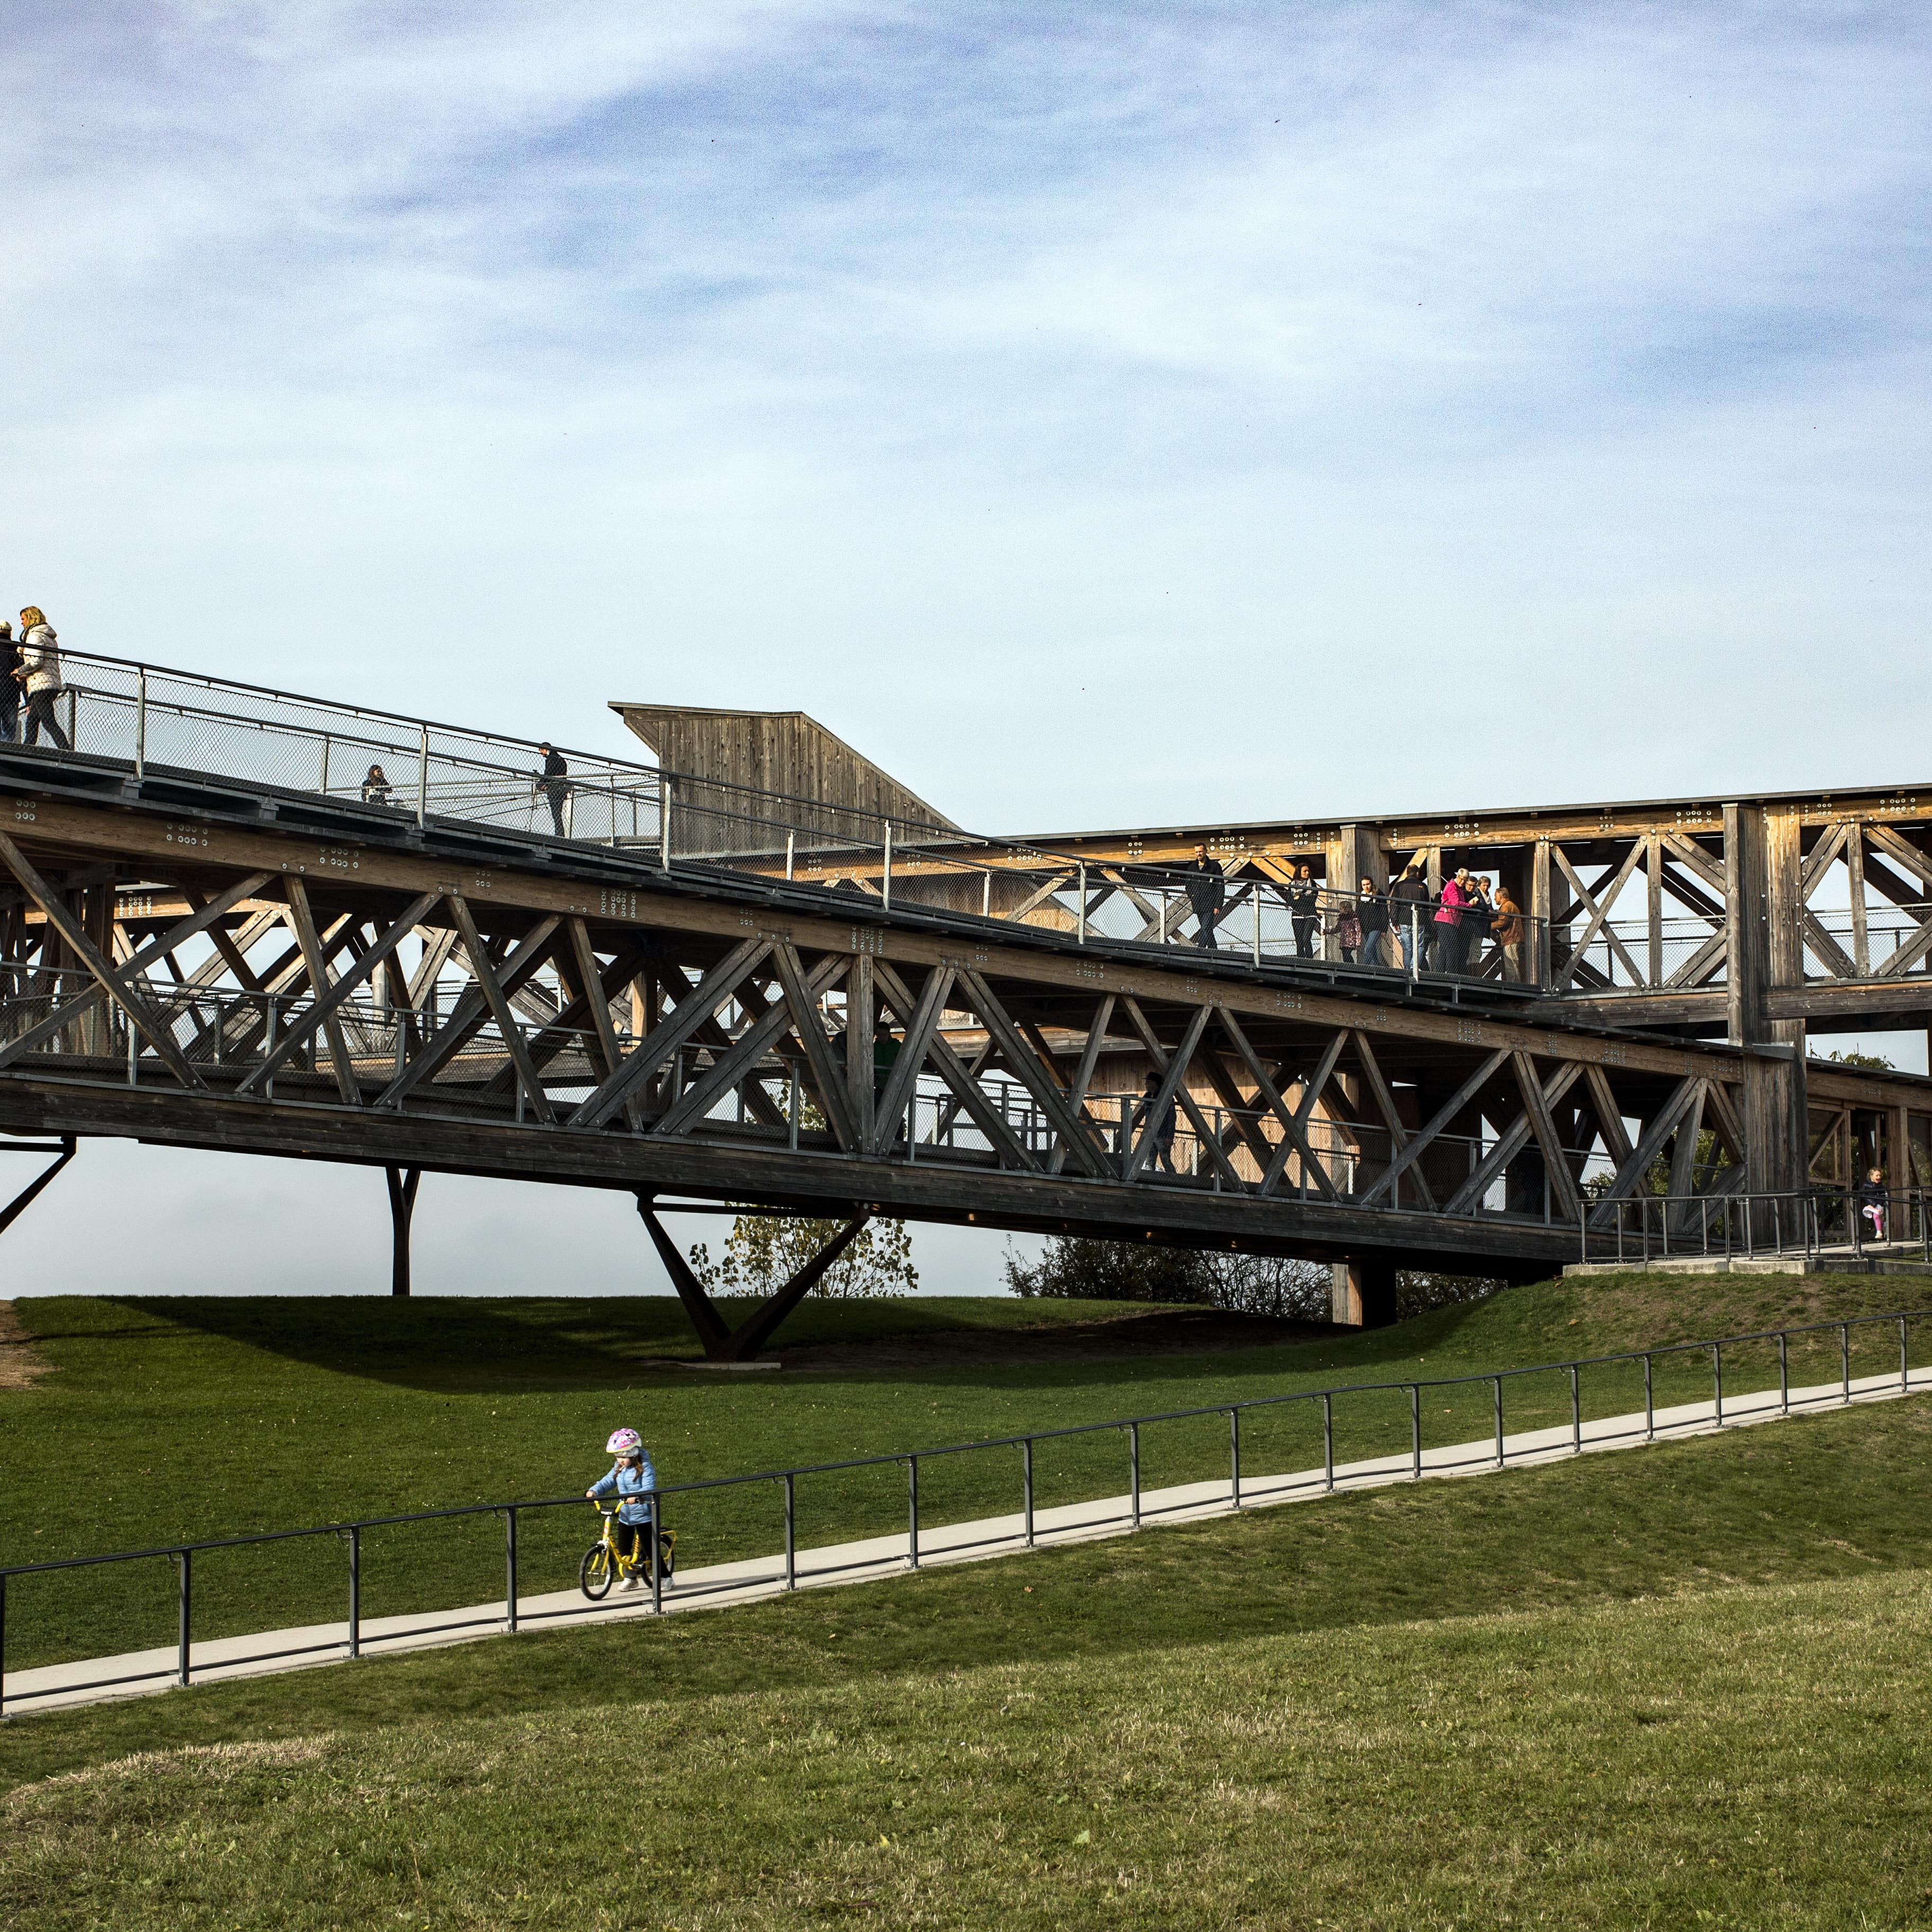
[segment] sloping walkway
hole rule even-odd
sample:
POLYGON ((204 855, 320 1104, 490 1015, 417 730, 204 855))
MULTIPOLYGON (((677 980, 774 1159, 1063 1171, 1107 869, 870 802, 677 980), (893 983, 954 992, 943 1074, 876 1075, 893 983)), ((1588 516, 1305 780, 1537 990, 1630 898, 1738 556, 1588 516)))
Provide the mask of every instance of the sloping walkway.
MULTIPOLYGON (((7 1673, 4 1696, 8 1714, 71 1707, 172 1688, 178 1653, 173 1646, 7 1673), (135 1679, 101 1688, 100 1679, 135 1679)), ((226 1681, 343 1660, 349 1655, 349 1625, 340 1621, 194 1642, 191 1658, 194 1682, 226 1681)), ((477 1640, 508 1629, 507 1604, 502 1599, 441 1612, 362 1620, 362 1654, 386 1655, 477 1640)), ((663 1592, 664 1613, 753 1603, 786 1592, 784 1558, 778 1555, 680 1572, 663 1592)), ((908 1533, 903 1530, 890 1535, 797 1551, 796 1586, 816 1588, 903 1576, 911 1566, 908 1533)), ((916 1553, 921 1568, 1014 1554, 1028 1548, 1024 1520, 1017 1514, 942 1526, 921 1526, 916 1553)), ((1132 1533, 1136 1525, 1134 1498, 1125 1494, 1035 1512, 1034 1546, 1054 1546, 1132 1533)), ((1774 1390, 1724 1398, 1720 1421, 1711 1400, 1656 1409, 1654 1437, 1673 1439, 1782 1419, 1779 1395, 1774 1390)), ((519 1598, 518 1628, 540 1630, 652 1616, 649 1593, 591 1604, 574 1589, 519 1598)), ((1232 1514, 1237 1507, 1227 1479, 1142 1492, 1138 1524, 1197 1521, 1232 1514)), ((1316 1498, 1329 1492, 1324 1471, 1318 1468, 1275 1476, 1243 1476, 1238 1508, 1246 1510, 1316 1498)), ((1425 1449, 1420 1460, 1424 1479, 1492 1472, 1498 1468, 1494 1437, 1425 1449)), ((1570 1426, 1504 1434, 1504 1463, 1511 1468, 1555 1462, 1578 1453, 1570 1426)), ((1354 1491, 1414 1480, 1412 1456, 1406 1453, 1336 1466, 1333 1489, 1354 1491)), ((1641 1412, 1582 1421, 1580 1441, 1586 1454, 1642 1446, 1648 1438, 1641 1412)), ((1932 1367, 1898 1374, 1852 1378, 1850 1400, 1862 1404, 1932 1389, 1932 1367)), ((1836 1382, 1791 1390, 1790 1414, 1816 1413, 1846 1406, 1844 1385, 1836 1382)))

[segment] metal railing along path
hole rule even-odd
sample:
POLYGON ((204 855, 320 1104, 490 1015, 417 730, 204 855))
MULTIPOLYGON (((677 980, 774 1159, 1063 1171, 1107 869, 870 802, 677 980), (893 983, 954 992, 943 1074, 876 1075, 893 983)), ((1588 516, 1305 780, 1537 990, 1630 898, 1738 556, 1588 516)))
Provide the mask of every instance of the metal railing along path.
POLYGON ((1798 1258, 1820 1266, 1838 1258, 1859 1270, 1874 1259, 1908 1260, 1932 1266, 1932 1210, 1925 1188, 1886 1189, 1870 1197, 1859 1189, 1816 1186, 1802 1190, 1639 1195, 1587 1204, 1580 1231, 1580 1259, 1640 1268, 1650 1263, 1798 1258))
MULTIPOLYGON (((814 1566, 800 1560, 796 1492, 800 1478, 898 1466, 907 1474, 903 1567, 922 1565, 920 1469, 944 1459, 1003 1450, 1017 1451, 1022 1529, 1017 1538, 989 1525, 983 1536, 946 1539, 949 1560, 993 1546, 1034 1547, 1038 1533, 1034 1460, 1040 1444, 1112 1433, 1124 1438, 1128 1486, 1118 1511, 1078 1522, 1082 1532, 1138 1528, 1162 1515, 1200 1514, 1200 1498, 1154 1504, 1142 1487, 1143 1432, 1159 1426, 1224 1416, 1228 1430, 1225 1507, 1232 1510, 1336 1487, 1336 1404, 1343 1398, 1406 1395, 1411 1436, 1407 1456, 1378 1458, 1389 1476, 1436 1474, 1507 1466, 1504 1388, 1534 1376, 1568 1377, 1570 1454, 1656 1437, 1655 1364, 1681 1356, 1708 1355, 1712 1371, 1712 1416, 1724 1427, 1728 1397, 1735 1421, 1741 1392, 1724 1384, 1724 1352, 1756 1343, 1777 1346, 1777 1414, 1790 1414, 1790 1344, 1793 1337, 1834 1334, 1839 1338, 1838 1400, 1849 1405, 1856 1392, 1911 1391, 1910 1333, 1931 1311, 1913 1310, 1804 1324, 1484 1372, 1342 1384, 988 1438, 982 1441, 659 1486, 652 1496, 652 1548, 655 1548, 662 1500, 769 1484, 779 1494, 783 1541, 778 1568, 747 1578, 737 1563, 728 1579, 676 1586, 681 1604, 762 1585, 788 1591, 878 1565, 875 1557, 854 1557, 814 1566), (1297 1479, 1244 1467, 1242 1419, 1300 1405, 1319 1408, 1323 1450, 1321 1467, 1297 1479), (1491 1390, 1493 1435, 1478 1454, 1448 1460, 1425 1448, 1422 1400, 1426 1392, 1486 1386, 1491 1390), (1584 1372, 1641 1364, 1645 1396, 1640 1424, 1608 1433, 1583 1421, 1584 1372), (1851 1341, 1855 1330, 1896 1330, 1898 1367, 1882 1377, 1853 1378, 1851 1341)), ((584 1508, 583 1495, 479 1504, 0 1568, 0 1717, 10 1705, 169 1680, 183 1687, 196 1680, 193 1616, 196 1559, 302 1540, 336 1538, 345 1546, 347 1636, 221 1658, 202 1675, 332 1653, 358 1657, 363 1648, 362 1539, 370 1530, 491 1515, 503 1520, 506 1595, 502 1610, 394 1630, 385 1618, 382 1642, 443 1639, 469 1629, 506 1629, 626 1610, 629 1604, 578 1603, 534 1611, 520 1605, 520 1520, 536 1512, 584 1508), (8 1599, 24 1579, 144 1562, 172 1564, 177 1574, 177 1640, 170 1666, 20 1693, 6 1690, 5 1650, 8 1599)), ((652 1571, 651 1609, 662 1612, 663 1581, 652 1571)))

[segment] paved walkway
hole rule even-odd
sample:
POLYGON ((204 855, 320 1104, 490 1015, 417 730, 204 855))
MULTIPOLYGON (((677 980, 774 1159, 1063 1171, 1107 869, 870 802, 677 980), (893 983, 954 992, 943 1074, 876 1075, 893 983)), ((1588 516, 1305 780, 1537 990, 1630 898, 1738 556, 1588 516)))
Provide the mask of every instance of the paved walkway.
MULTIPOLYGON (((7 1673, 4 1694, 10 1713, 70 1707, 172 1688, 178 1652, 172 1646, 7 1673)), ((194 1683, 268 1674, 346 1658, 350 1634, 346 1621, 194 1642, 190 1658, 194 1683)), ((507 1604, 502 1600, 438 1612, 362 1620, 362 1653, 382 1655, 472 1640, 507 1629, 507 1604)), ((755 1602, 785 1592, 783 1556, 778 1556, 681 1571, 664 1592, 664 1613, 755 1602)), ((795 1560, 797 1588, 824 1588, 904 1575, 910 1567, 908 1534, 895 1534, 798 1551, 795 1560)), ((922 1568, 1012 1554, 1027 1548, 1024 1522, 1019 1514, 920 1528, 917 1555, 922 1568)), ((1036 1512, 1034 1544, 1049 1547, 1132 1533, 1135 1499, 1125 1494, 1036 1512)), ((538 1630, 652 1616, 648 1592, 590 1604, 575 1589, 519 1598, 518 1628, 538 1630)), ((1725 1398, 1720 1423, 1711 1400, 1657 1409, 1654 1435, 1675 1438, 1781 1418, 1776 1390, 1725 1398)), ((1138 1501, 1140 1523, 1187 1522, 1227 1515, 1237 1506, 1224 1479, 1142 1492, 1138 1501)), ((1286 1474, 1244 1477, 1238 1507, 1246 1509, 1311 1498, 1328 1492, 1324 1471, 1318 1468, 1286 1474)), ((1577 1453, 1570 1426, 1505 1433, 1504 1459, 1510 1468, 1555 1462, 1577 1453)), ((1424 1478, 1480 1474, 1498 1468, 1494 1436, 1424 1450, 1421 1460, 1424 1478)), ((1334 1489, 1352 1491, 1414 1480, 1412 1457, 1406 1453, 1336 1466, 1334 1489)), ((1642 1412, 1582 1422, 1582 1449, 1598 1453, 1642 1444, 1646 1439, 1642 1412)), ((1835 1382, 1792 1390, 1790 1413, 1816 1412, 1844 1406, 1844 1386, 1835 1382)), ((1852 1380, 1852 1400, 1862 1403, 1904 1394, 1897 1372, 1852 1380)), ((1910 1371, 1910 1390, 1932 1390, 1932 1367, 1910 1371)))

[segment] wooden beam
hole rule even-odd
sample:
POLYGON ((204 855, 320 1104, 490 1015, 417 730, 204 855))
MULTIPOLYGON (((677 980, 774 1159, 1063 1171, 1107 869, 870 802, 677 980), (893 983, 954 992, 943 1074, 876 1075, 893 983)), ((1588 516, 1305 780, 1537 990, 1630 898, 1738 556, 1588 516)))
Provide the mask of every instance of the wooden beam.
POLYGON ((48 922, 114 1003, 118 1005, 182 1085, 193 1090, 206 1092, 206 1085, 182 1054, 165 1022, 117 976, 114 970, 67 908, 60 895, 32 866, 10 836, 0 832, 0 856, 18 881, 41 909, 48 922))
MULTIPOLYGON (((914 1014, 906 1022, 906 1035, 874 1115, 870 1150, 880 1155, 890 1150, 898 1122, 904 1114, 936 1028, 944 1012, 956 975, 954 968, 940 966, 931 970, 914 1014)), ((916 1131, 909 1132, 909 1139, 916 1138, 916 1131)))
POLYGON ((1088 1126, 1069 1106, 1058 1085, 1039 1066, 1000 1001, 986 980, 971 968, 962 968, 958 977, 980 1018, 996 1042, 1008 1068, 1030 1092, 1058 1133, 1089 1172, 1098 1178, 1109 1178, 1112 1170, 1105 1152, 1088 1131, 1088 1126))
POLYGON ((1440 1136, 1510 1057, 1508 1048, 1492 1052, 1466 1079, 1450 1098, 1390 1162, 1388 1168, 1358 1201, 1360 1206, 1372 1206, 1377 1198, 1394 1189, 1402 1176, 1440 1136))
MULTIPOLYGON (((543 1125, 554 1125, 556 1115, 531 1058, 506 991, 483 944, 466 901, 460 894, 449 894, 446 900, 464 944, 470 970, 489 1006, 530 1106, 543 1125)), ((560 923, 554 916, 539 922, 546 946, 560 923)))
MULTIPOLYGON (((438 894, 421 894, 356 962, 316 998, 308 1009, 292 1022, 284 1035, 236 1087, 237 1094, 246 1094, 263 1083, 300 1049, 319 1026, 334 1025, 329 1036, 332 1054, 343 1055, 338 1065, 346 1068, 346 1052, 336 1016, 357 989, 416 928, 424 916, 438 902, 438 894)), ((350 1097, 359 1103, 359 1092, 351 1072, 350 1097)))
POLYGON ((701 1022, 711 1017, 775 947, 770 938, 744 939, 704 975, 698 986, 627 1055, 621 1066, 597 1087, 568 1117, 567 1125, 586 1127, 602 1127, 622 1108, 625 1100, 688 1042, 701 1022))

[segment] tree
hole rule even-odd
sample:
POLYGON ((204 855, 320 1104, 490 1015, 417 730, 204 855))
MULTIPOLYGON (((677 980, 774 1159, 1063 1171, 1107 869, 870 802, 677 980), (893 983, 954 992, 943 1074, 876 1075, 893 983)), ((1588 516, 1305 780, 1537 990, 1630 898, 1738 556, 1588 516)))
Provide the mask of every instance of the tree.
MULTIPOLYGON (((1040 1260, 1029 1267, 1009 1248, 1004 1270, 1010 1292, 1023 1298, 1118 1300, 1206 1306, 1273 1318, 1326 1322, 1330 1316, 1333 1276, 1330 1264, 1291 1258, 1175 1249, 1073 1237, 1049 1237, 1040 1260)), ((1483 1298, 1503 1285, 1486 1279, 1404 1270, 1397 1274, 1396 1317, 1402 1318, 1446 1305, 1483 1298)))
MULTIPOLYGON (((721 1257, 713 1262, 704 1244, 694 1244, 689 1254, 693 1270, 707 1294, 745 1294, 766 1296, 776 1292, 838 1233, 842 1221, 744 1213, 735 1218, 721 1257)), ((916 1291, 919 1276, 911 1258, 910 1237, 903 1220, 874 1220, 861 1232, 809 1292, 826 1299, 896 1298, 916 1291)))

